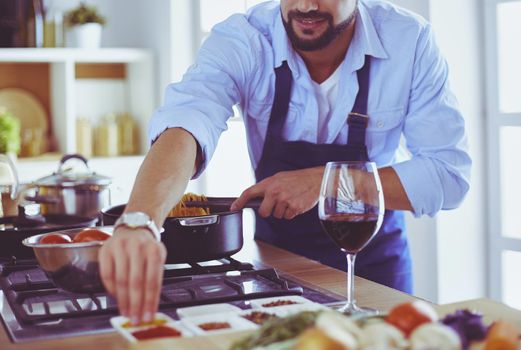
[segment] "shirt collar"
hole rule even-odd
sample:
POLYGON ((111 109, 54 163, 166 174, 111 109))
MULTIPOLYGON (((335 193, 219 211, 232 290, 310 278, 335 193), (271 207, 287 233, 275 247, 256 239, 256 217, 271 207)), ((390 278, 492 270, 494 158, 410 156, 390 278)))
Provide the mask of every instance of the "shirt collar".
MULTIPOLYGON (((379 37, 372 19, 363 1, 359 1, 358 11, 355 26, 355 31, 348 51, 348 55, 352 61, 351 67, 353 71, 359 69, 363 66, 365 54, 376 58, 387 59, 388 56, 379 37)), ((297 63, 297 53, 292 47, 284 27, 279 7, 274 25, 273 45, 275 62, 274 60, 275 67, 279 67, 283 61, 287 61, 290 68, 295 75, 300 75, 299 66, 297 63)))

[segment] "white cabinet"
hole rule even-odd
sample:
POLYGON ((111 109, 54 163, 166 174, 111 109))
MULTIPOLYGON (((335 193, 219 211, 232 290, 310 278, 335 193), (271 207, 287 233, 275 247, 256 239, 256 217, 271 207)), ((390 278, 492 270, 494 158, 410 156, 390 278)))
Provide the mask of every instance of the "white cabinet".
MULTIPOLYGON (((52 135, 56 141, 55 151, 63 154, 76 152, 76 118, 84 112, 78 109, 78 99, 84 96, 78 96, 78 83, 84 78, 94 81, 102 75, 117 75, 114 79, 119 81, 124 87, 125 103, 125 111, 119 111, 130 113, 136 120, 139 131, 139 153, 144 154, 148 148, 146 131, 149 119, 155 107, 155 101, 153 79, 154 70, 153 65, 153 57, 150 51, 141 49, 97 49, 93 50, 60 48, 41 49, 22 48, 0 49, 0 69, 4 64, 4 71, 12 75, 17 75, 17 70, 24 70, 24 64, 41 65, 44 75, 27 78, 27 73, 22 81, 12 76, 10 81, 19 83, 29 90, 35 86, 40 86, 40 90, 50 90, 41 92, 49 100, 41 102, 47 106, 50 115, 49 119, 52 126, 52 135), (92 77, 88 77, 89 71, 94 72, 92 77), (47 79, 48 83, 41 81, 47 79)), ((9 83, 0 75, 0 87, 9 87, 9 83)))

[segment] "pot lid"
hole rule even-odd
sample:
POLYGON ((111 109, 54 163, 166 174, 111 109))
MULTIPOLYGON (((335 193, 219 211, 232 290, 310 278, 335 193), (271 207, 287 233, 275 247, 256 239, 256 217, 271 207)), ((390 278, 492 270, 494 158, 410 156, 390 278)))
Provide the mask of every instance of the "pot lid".
POLYGON ((84 186, 90 186, 94 185, 101 186, 107 186, 111 184, 111 178, 103 175, 98 174, 90 170, 90 169, 85 158, 79 155, 67 155, 62 158, 58 171, 48 176, 41 178, 36 181, 37 186, 69 187, 84 186), (84 168, 80 170, 76 168, 67 168, 63 165, 69 160, 75 158, 81 160, 84 164, 84 168))
POLYGON ((41 186, 68 187, 72 187, 84 185, 89 186, 91 185, 106 186, 110 185, 111 181, 109 177, 97 174, 95 172, 77 173, 70 171, 64 172, 57 172, 45 177, 41 178, 36 181, 36 185, 41 186))

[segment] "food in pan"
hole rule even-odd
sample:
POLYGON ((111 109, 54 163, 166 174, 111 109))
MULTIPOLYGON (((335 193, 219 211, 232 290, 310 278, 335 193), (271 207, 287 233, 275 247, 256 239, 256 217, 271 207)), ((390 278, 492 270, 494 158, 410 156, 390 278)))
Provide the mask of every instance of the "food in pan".
POLYGON ((171 217, 199 216, 208 215, 210 212, 208 208, 198 207, 187 207, 185 203, 188 201, 205 201, 208 199, 203 195, 198 195, 190 192, 183 195, 183 196, 177 205, 169 212, 168 216, 171 217))
POLYGON ((55 233, 53 234, 44 235, 39 241, 39 244, 61 244, 70 243, 72 242, 71 238, 68 235, 55 233))
POLYGON ((104 241, 111 237, 111 235, 105 232, 98 229, 92 228, 87 228, 82 231, 75 236, 73 240, 74 243, 80 243, 98 241, 104 241))
POLYGON ((208 323, 203 323, 198 325, 198 327, 205 331, 210 331, 223 329, 227 329, 231 328, 231 325, 227 322, 206 322, 208 323))
POLYGON ((179 337, 183 334, 180 331, 172 327, 162 325, 133 332, 131 333, 136 339, 141 340, 170 337, 179 337))
POLYGON ((288 305, 298 304, 300 303, 290 300, 278 300, 264 304, 261 305, 264 307, 274 307, 288 305))
POLYGON ((247 314, 243 315, 242 316, 242 317, 258 325, 261 325, 273 318, 274 318, 278 317, 272 314, 260 311, 253 311, 247 314))

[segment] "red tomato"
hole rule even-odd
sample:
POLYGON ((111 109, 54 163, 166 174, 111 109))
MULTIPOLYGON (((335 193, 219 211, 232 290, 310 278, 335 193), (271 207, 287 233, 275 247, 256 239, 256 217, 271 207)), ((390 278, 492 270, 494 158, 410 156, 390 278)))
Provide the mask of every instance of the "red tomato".
POLYGON ((95 241, 102 241, 106 240, 111 237, 111 235, 103 231, 97 229, 91 228, 87 228, 75 236, 73 240, 74 243, 90 242, 95 241))
POLYGON ((50 234, 43 236, 39 241, 40 244, 58 244, 71 243, 71 241, 72 241, 70 237, 64 234, 50 234))
POLYGON ((417 327, 425 323, 436 322, 438 318, 434 309, 428 304, 422 301, 413 301, 415 302, 405 303, 398 305, 391 310, 385 320, 404 332, 406 336, 409 336, 412 331, 417 327))

